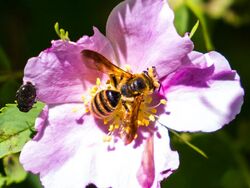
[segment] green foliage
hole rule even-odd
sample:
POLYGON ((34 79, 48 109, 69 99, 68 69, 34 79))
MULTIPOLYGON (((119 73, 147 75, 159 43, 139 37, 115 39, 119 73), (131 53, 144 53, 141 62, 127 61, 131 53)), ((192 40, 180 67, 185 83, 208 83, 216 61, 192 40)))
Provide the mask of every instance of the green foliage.
POLYGON ((6 177, 4 177, 0 172, 0 188, 2 188, 4 185, 6 181, 6 177))
POLYGON ((43 187, 40 182, 39 177, 33 174, 28 174, 27 181, 28 183, 29 181, 30 187, 35 188, 43 188, 43 187))
POLYGON ((19 83, 15 80, 10 79, 7 81, 3 82, 3 83, 0 88, 0 104, 4 104, 7 101, 13 101, 13 98, 15 98, 16 93, 18 86, 19 88, 19 83), (6 95, 7 94, 9 95, 6 95))
POLYGON ((36 117, 37 117, 44 105, 39 102, 34 105, 34 107, 27 113, 20 112, 16 106, 16 104, 7 104, 6 107, 5 107, 1 109, 0 118, 0 158, 1 158, 7 155, 19 152, 27 141, 31 139, 31 137, 34 133, 34 122, 36 117))
POLYGON ((175 11, 175 18, 174 23, 177 30, 180 35, 184 35, 187 31, 188 29, 189 15, 187 7, 184 5, 180 5, 182 6, 178 6, 175 11))
POLYGON ((7 186, 11 184, 16 183, 22 182, 26 178, 27 174, 27 173, 23 168, 19 161, 19 156, 15 154, 16 155, 9 155, 3 158, 3 162, 4 170, 6 175, 5 180, 6 180, 5 183, 7 186))
POLYGON ((249 188, 250 186, 249 182, 250 178, 249 171, 246 175, 246 170, 249 166, 247 162, 247 158, 244 158, 243 152, 242 154, 239 149, 234 148, 238 145, 233 138, 228 136, 227 132, 223 130, 213 134, 204 134, 200 135, 192 134, 192 142, 202 148, 206 148, 206 152, 209 156, 208 160, 197 155, 192 152, 189 152, 189 148, 179 142, 175 142, 173 146, 179 152, 181 164, 178 170, 165 181, 163 188, 175 187, 182 188, 190 187, 195 188, 249 188))
POLYGON ((0 45, 0 70, 3 70, 1 71, 5 70, 9 70, 11 69, 11 65, 10 61, 7 56, 2 47, 0 45))
POLYGON ((69 35, 68 31, 65 31, 65 30, 61 28, 60 30, 59 25, 59 24, 57 21, 54 26, 54 28, 58 36, 63 40, 68 40, 69 41, 70 40, 68 35, 69 35))

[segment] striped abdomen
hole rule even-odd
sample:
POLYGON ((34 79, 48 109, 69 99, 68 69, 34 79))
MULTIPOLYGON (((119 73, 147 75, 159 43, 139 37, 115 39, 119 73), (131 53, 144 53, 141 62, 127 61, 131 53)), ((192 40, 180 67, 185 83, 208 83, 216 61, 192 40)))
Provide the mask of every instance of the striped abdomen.
POLYGON ((97 119, 98 118, 102 119, 108 117, 116 108, 120 100, 121 96, 120 92, 113 90, 103 90, 97 93, 96 94, 92 100, 91 105, 91 110, 97 119))

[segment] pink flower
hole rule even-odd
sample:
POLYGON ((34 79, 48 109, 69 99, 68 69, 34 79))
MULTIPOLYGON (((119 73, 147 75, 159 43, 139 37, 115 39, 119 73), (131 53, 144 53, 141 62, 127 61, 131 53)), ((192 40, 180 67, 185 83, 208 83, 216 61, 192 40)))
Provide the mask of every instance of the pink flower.
MULTIPOLYGON (((92 183, 99 187, 125 188, 130 187, 160 187, 160 181, 169 176, 179 165, 178 153, 170 149, 168 132, 165 126, 178 131, 202 131, 209 132, 217 130, 232 120, 239 113, 243 98, 243 90, 240 85, 239 77, 236 72, 231 69, 226 59, 216 51, 204 54, 193 51, 193 44, 187 35, 183 37, 178 35, 173 24, 174 15, 165 0, 126 0, 114 8, 108 19, 105 38, 95 27, 93 37, 84 36, 76 42, 58 40, 52 42, 52 46, 44 51, 38 56, 30 59, 25 68, 24 82, 30 81, 36 86, 38 100, 45 102, 46 106, 36 121, 37 135, 25 145, 21 153, 20 160, 26 170, 39 174, 43 185, 47 188, 82 188, 92 183), (156 91, 153 97, 153 103, 160 97, 167 99, 167 105, 155 114, 152 112, 145 121, 152 120, 152 116, 158 120, 146 125, 139 126, 137 131, 138 137, 134 139, 132 143, 125 145, 119 136, 114 135, 114 142, 107 143, 103 141, 109 127, 100 120, 96 120, 92 114, 86 111, 86 106, 83 101, 83 95, 87 100, 90 96, 89 89, 96 84, 96 78, 100 78, 104 86, 108 76, 88 68, 81 58, 81 51, 88 48, 99 53, 118 66, 124 68, 126 64, 130 65, 133 73, 140 73, 150 67, 155 66, 162 87, 160 92, 156 91)), ((146 101, 141 104, 145 109, 150 108, 146 101)))

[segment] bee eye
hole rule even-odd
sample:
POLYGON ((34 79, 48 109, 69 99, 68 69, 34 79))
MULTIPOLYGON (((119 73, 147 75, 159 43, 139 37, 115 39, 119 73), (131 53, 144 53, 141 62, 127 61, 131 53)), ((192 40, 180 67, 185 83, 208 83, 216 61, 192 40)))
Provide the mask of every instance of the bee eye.
POLYGON ((138 78, 137 80, 136 78, 134 85, 135 83, 135 88, 138 90, 142 90, 146 88, 146 86, 145 82, 142 78, 138 78))

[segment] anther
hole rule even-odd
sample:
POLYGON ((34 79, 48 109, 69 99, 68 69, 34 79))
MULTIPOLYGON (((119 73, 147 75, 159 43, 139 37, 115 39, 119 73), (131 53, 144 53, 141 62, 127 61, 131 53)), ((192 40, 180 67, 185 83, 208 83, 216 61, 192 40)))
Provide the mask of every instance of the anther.
POLYGON ((153 122, 155 121, 155 116, 151 114, 149 117, 149 120, 153 122))
POLYGON ((99 86, 101 85, 101 81, 100 78, 97 78, 96 81, 96 85, 99 86))

